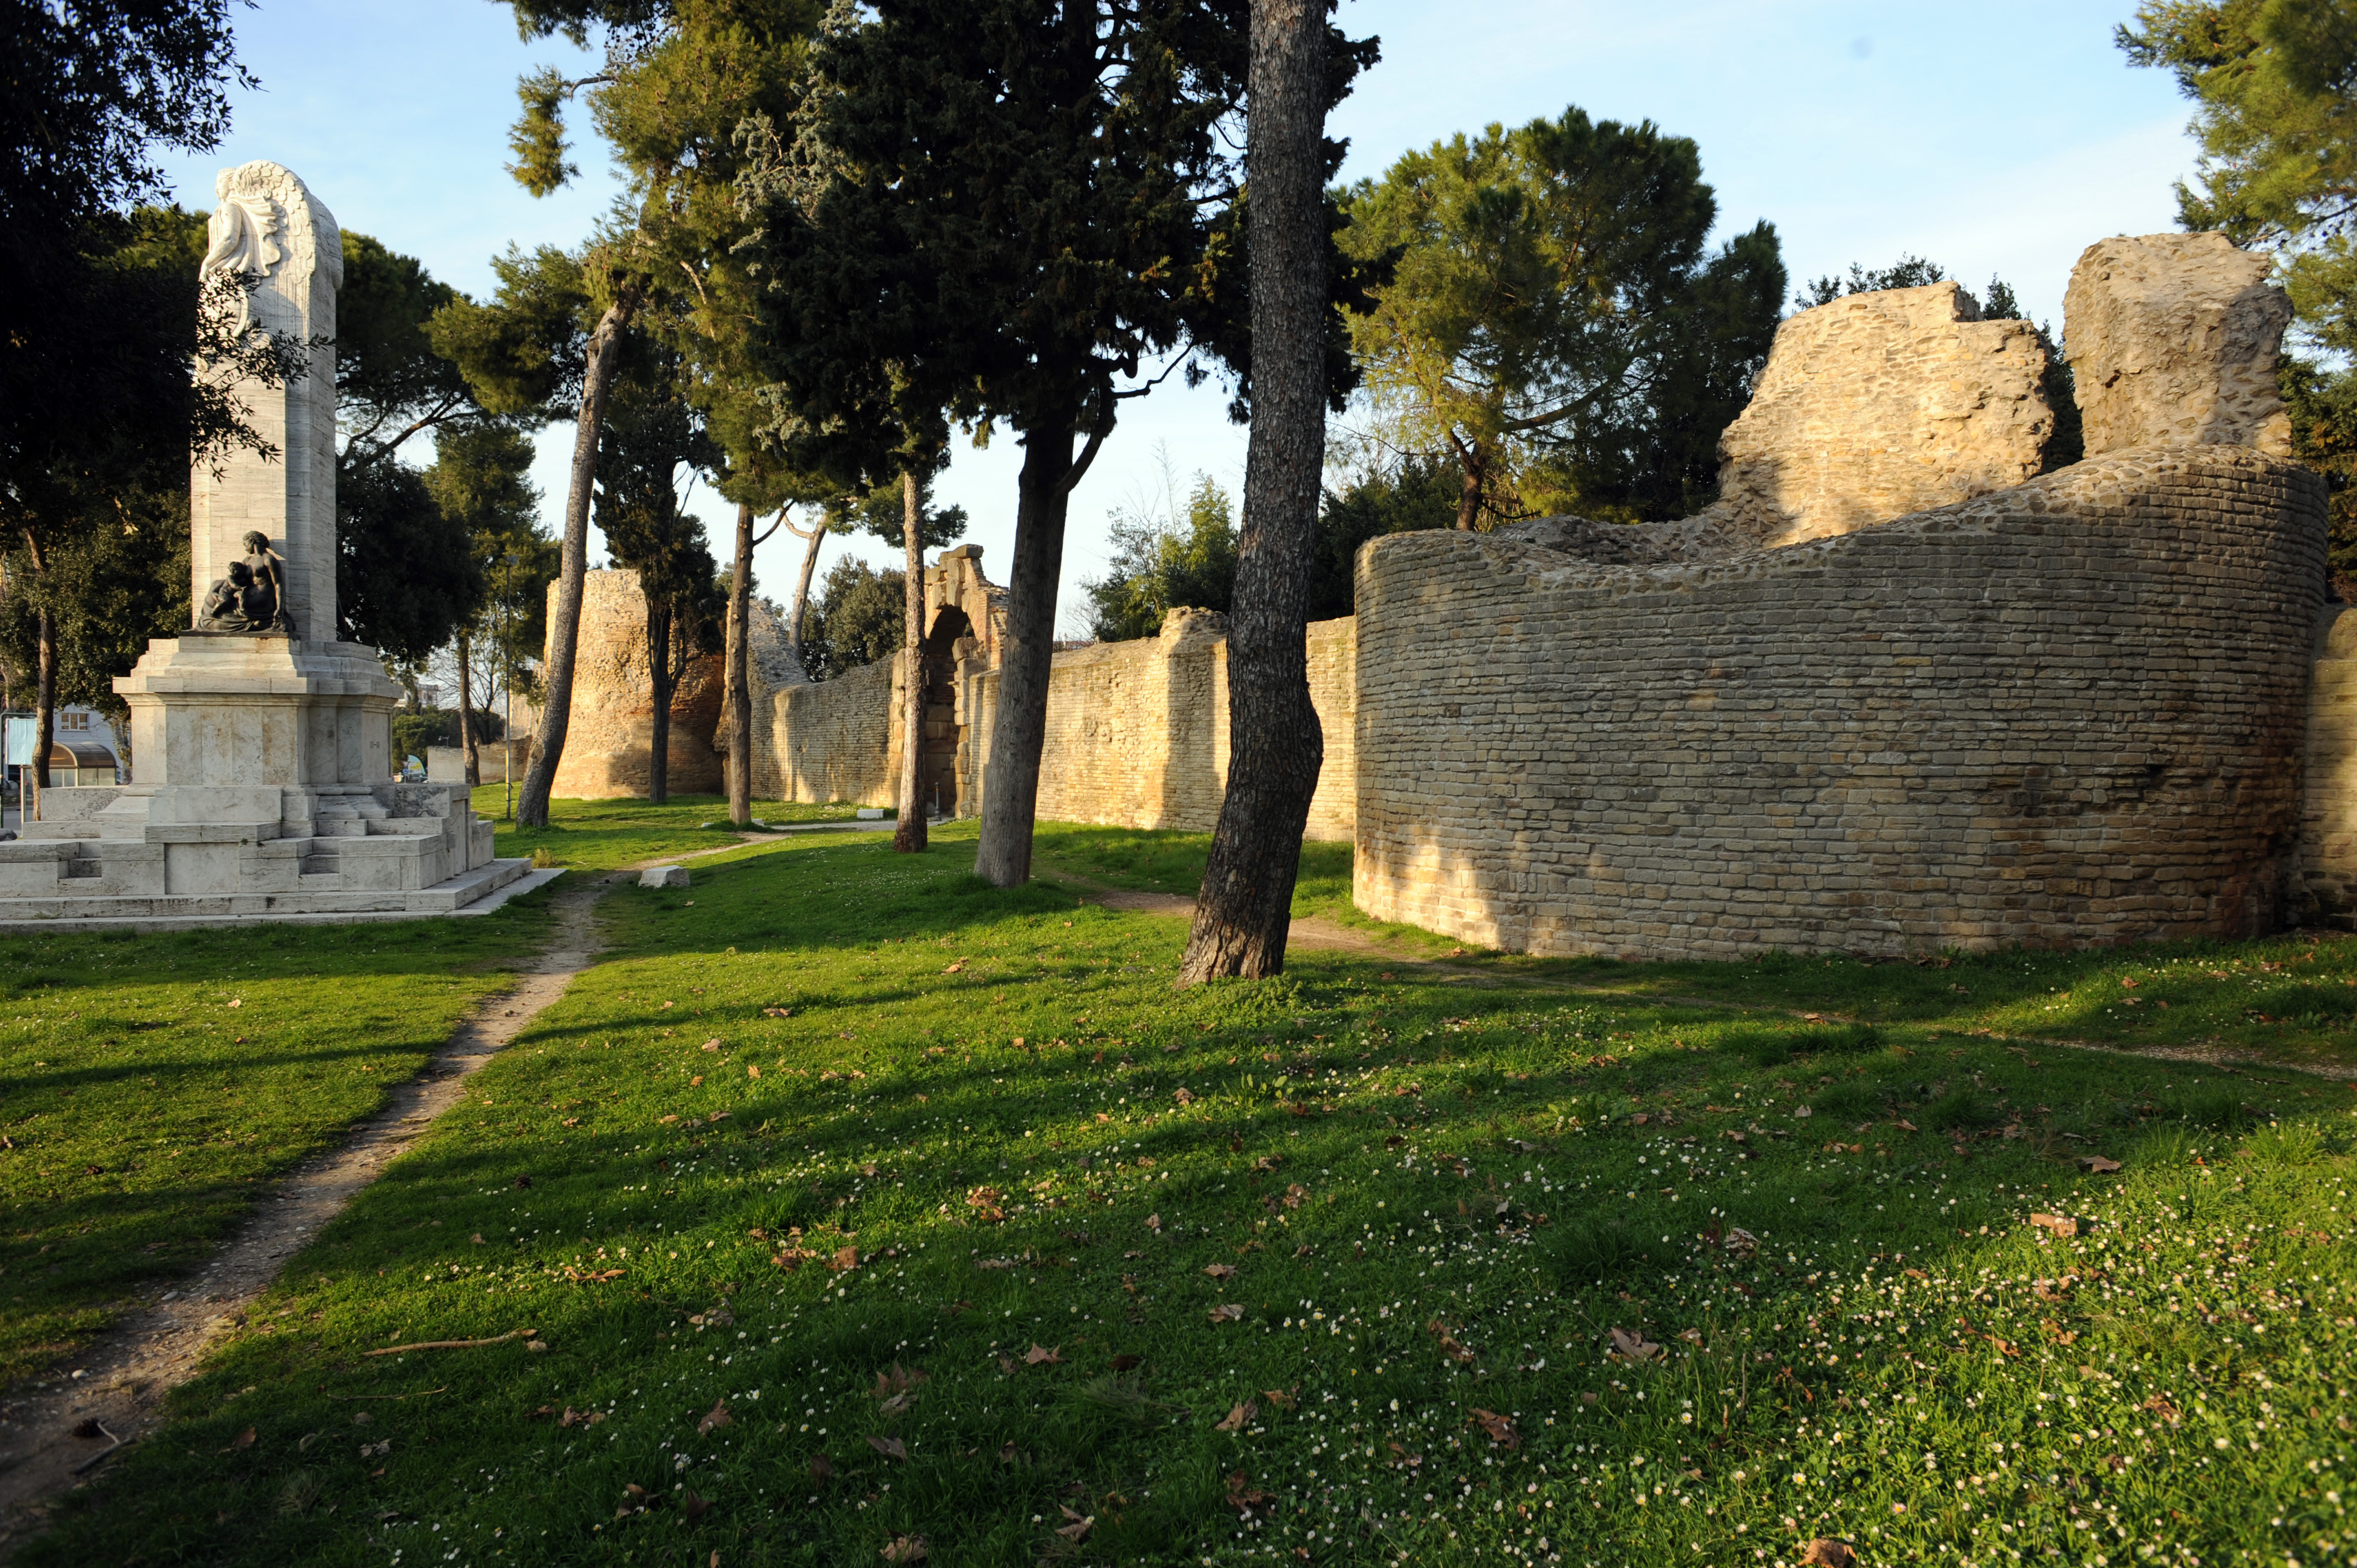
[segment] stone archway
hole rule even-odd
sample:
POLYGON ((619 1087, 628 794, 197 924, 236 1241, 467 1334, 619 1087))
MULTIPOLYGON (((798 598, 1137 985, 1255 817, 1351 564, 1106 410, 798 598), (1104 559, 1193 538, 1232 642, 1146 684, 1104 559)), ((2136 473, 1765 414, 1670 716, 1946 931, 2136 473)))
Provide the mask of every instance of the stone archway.
POLYGON ((963 737, 963 725, 959 721, 955 675, 958 641, 974 636, 969 618, 956 607, 944 607, 938 612, 921 646, 921 714, 923 725, 918 792, 921 807, 944 819, 960 815, 958 761, 963 737))

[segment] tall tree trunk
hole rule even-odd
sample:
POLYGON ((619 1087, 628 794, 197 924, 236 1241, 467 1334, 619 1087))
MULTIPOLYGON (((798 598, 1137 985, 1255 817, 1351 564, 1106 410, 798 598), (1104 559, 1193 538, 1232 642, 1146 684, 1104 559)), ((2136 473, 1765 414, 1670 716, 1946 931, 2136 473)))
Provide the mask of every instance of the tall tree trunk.
POLYGON ((1325 392, 1323 359, 1327 232, 1321 172, 1326 37, 1325 6, 1317 0, 1253 0, 1247 130, 1254 380, 1243 529, 1229 628, 1231 757, 1227 787, 1178 978, 1182 986, 1217 976, 1265 977, 1282 972, 1303 833, 1323 759, 1323 733, 1308 693, 1305 619, 1323 457, 1325 392))
POLYGON ((913 471, 903 471, 905 568, 904 573, 904 701, 901 777, 894 844, 895 853, 917 853, 928 848, 929 828, 920 800, 920 771, 923 760, 927 681, 923 665, 924 608, 922 521, 918 483, 913 471))
POLYGON ((40 821, 42 793, 47 785, 46 774, 55 733, 57 671, 57 653, 54 616, 44 607, 35 616, 36 652, 35 732, 32 766, 27 770, 27 788, 22 799, 21 814, 23 822, 40 821))
POLYGON ((473 692, 471 682, 470 636, 463 629, 457 634, 456 644, 459 693, 459 736, 463 757, 463 777, 469 790, 479 784, 479 765, 478 741, 473 718, 473 692))
POLYGON ((725 699, 727 742, 726 787, 731 824, 741 830, 750 825, 751 718, 748 667, 749 601, 755 516, 749 503, 737 507, 735 548, 726 634, 725 699))
POLYGON ((671 705, 676 680, 672 655, 674 616, 669 600, 651 598, 647 602, 646 637, 649 675, 652 698, 649 791, 649 800, 658 806, 668 802, 668 746, 671 725, 671 705))
POLYGON ((1450 439, 1459 456, 1461 472, 1460 500, 1454 526, 1458 531, 1473 531, 1482 499, 1487 466, 1486 456, 1479 443, 1460 440, 1452 434, 1450 439))
POLYGON ((1053 650, 1054 620, 1071 485, 1076 419, 1051 422, 1025 435, 1013 560, 1007 584, 1006 619, 990 752, 985 775, 976 874, 998 887, 1013 887, 1028 880, 1053 650))
POLYGON ((805 615, 815 566, 823 540, 829 532, 832 521, 831 513, 822 510, 806 535, 788 523, 788 531, 809 540, 791 603, 787 636, 789 645, 797 661, 807 672, 808 667, 803 656, 805 615))
POLYGON ((627 289, 603 315, 587 345, 575 451, 571 466, 560 568, 558 600, 549 622, 549 640, 542 714, 516 814, 517 825, 544 828, 548 823, 549 802, 568 730, 578 631, 585 587, 587 540, 596 463, 606 405, 619 361, 621 340, 640 302, 635 289, 627 289))

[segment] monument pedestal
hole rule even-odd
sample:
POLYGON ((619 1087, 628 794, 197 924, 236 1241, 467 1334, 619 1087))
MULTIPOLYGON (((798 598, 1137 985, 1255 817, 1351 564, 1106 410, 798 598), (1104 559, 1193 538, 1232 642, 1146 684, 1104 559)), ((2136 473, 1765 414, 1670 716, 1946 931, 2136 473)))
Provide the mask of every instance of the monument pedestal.
POLYGON ((314 918, 453 913, 524 875, 527 862, 493 858, 491 824, 474 817, 462 787, 393 783, 389 718, 401 689, 386 677, 372 649, 281 636, 192 633, 155 640, 131 673, 114 682, 131 708, 130 730, 137 782, 111 790, 99 811, 25 824, 20 843, 0 844, 0 921, 314 918))

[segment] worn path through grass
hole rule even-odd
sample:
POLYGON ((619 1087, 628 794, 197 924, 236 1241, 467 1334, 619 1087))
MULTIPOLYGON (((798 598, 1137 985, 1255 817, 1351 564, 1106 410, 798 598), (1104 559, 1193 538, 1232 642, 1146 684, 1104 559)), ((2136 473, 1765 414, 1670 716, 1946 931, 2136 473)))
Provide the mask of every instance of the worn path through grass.
MULTIPOLYGON (((28 1555, 37 1562, 627 1563, 1796 1563, 1812 1539, 1849 1541, 1867 1562, 2270 1563, 2357 1556, 2341 1526, 2357 1288, 2348 1187, 2355 1097, 2341 1084, 1975 1039, 1986 1013, 2146 972, 2115 967, 1822 972, 1566 966, 1640 990, 1655 980, 1792 1009, 1835 995, 1895 1015, 1876 1025, 1815 1025, 1648 999, 1458 987, 1346 952, 1299 952, 1281 982, 1170 990, 1183 925, 972 878, 970 837, 950 831, 921 858, 849 834, 713 857, 686 891, 617 890, 609 955, 477 1079, 468 1100, 328 1230, 177 1403, 177 1421, 28 1555), (548 1348, 399 1349, 533 1329, 548 1348)), ((2208 953, 2226 981, 2168 981, 2237 1042, 2285 1037, 2228 1008, 2275 962, 2330 974, 2338 947, 2296 943, 2208 953)))

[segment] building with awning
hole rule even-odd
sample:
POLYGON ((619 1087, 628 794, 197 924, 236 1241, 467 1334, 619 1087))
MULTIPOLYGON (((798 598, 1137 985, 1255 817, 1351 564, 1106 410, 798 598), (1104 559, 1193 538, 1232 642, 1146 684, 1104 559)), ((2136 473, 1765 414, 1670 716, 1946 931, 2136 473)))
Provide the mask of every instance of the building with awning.
POLYGON ((48 754, 45 786, 51 789, 90 786, 113 786, 118 782, 116 760, 113 752, 102 745, 87 740, 54 739, 48 754))

